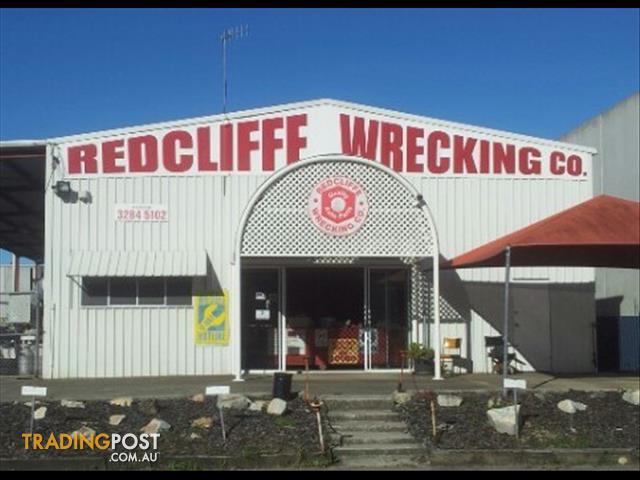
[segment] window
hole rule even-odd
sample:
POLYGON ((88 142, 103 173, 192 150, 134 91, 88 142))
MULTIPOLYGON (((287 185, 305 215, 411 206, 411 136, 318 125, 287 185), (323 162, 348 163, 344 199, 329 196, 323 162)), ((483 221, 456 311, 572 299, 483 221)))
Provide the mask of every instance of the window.
POLYGON ((137 294, 136 289, 136 279, 132 278, 112 278, 109 280, 110 286, 109 294, 110 300, 110 305, 136 305, 136 298, 137 294))
POLYGON ((141 278, 123 277, 104 278, 100 277, 83 277, 81 302, 81 306, 190 306, 192 302, 192 277, 145 277, 141 278))
POLYGON ((191 278, 186 277, 167 278, 167 305, 192 305, 191 290, 191 278))
POLYGON ((163 278, 144 278, 138 280, 138 305, 164 305, 165 293, 165 282, 163 278))
POLYGON ((108 280, 104 278, 88 277, 83 278, 82 293, 82 305, 92 306, 97 305, 108 305, 108 280))

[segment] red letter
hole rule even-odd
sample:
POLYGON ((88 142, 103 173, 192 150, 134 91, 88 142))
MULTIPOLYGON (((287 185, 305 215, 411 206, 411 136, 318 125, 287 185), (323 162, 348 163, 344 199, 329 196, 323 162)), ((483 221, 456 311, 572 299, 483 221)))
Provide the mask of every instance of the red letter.
POLYGON ((582 171, 582 160, 580 156, 576 155, 570 155, 567 159, 567 172, 573 176, 577 176, 581 175, 582 171))
POLYGON ((341 114, 340 119, 342 150, 343 154, 363 157, 374 161, 376 157, 378 130, 378 122, 374 120, 369 121, 368 136, 364 130, 364 119, 360 117, 354 117, 353 134, 351 136, 350 127, 349 116, 345 114, 341 114))
POLYGON ((233 125, 231 124, 220 125, 220 156, 221 170, 226 171, 233 171, 233 125))
POLYGON ((275 137, 275 130, 283 128, 283 118, 274 118, 272 119, 266 119, 262 121, 262 167, 263 171, 273 171, 275 168, 275 149, 283 149, 283 140, 275 137))
POLYGON ((493 143, 493 172, 496 173, 515 173, 515 146, 508 144, 506 146, 500 143, 493 143))
POLYGON ((402 172, 403 168, 403 154, 402 150, 403 140, 403 130, 399 125, 383 122, 381 123, 381 139, 380 143, 381 153, 381 161, 384 165, 391 166, 391 158, 393 155, 393 170, 397 172, 402 172))
POLYGON ((287 164, 294 163, 300 159, 300 150, 307 147, 307 138, 301 136, 299 131, 300 127, 307 125, 307 115, 305 114, 290 116, 286 118, 287 151, 287 164))
POLYGON ((259 144, 256 140, 251 140, 251 133, 259 129, 259 122, 257 121, 252 121, 240 122, 237 127, 238 135, 238 141, 237 145, 238 153, 238 171, 250 171, 251 167, 251 151, 259 149, 259 144))
POLYGON ((128 139, 127 143, 128 147, 129 167, 130 172, 156 172, 158 165, 158 155, 157 151, 158 147, 157 140, 154 136, 150 135, 135 137, 128 139), (142 151, 144 148, 144 156, 142 151))
POLYGON ((448 134, 442 131, 434 131, 429 135, 428 142, 428 169, 431 173, 438 174, 447 172, 450 166, 450 157, 438 157, 438 143, 440 143, 443 148, 449 148, 450 144, 450 140, 448 134))
POLYGON ((424 154, 424 146, 418 145, 417 140, 423 138, 424 130, 413 127, 407 127, 407 172, 424 172, 424 166, 417 163, 417 157, 424 154))
POLYGON ((454 169, 454 173, 477 173, 477 169, 474 162, 473 153, 477 140, 475 138, 469 137, 465 140, 465 138, 456 134, 454 137, 454 151, 453 155, 454 169))
POLYGON ((88 145, 73 146, 68 148, 67 154, 69 174, 92 173, 97 173, 97 162, 96 158, 97 154, 97 147, 93 144, 86 144, 88 145))
POLYGON ((115 164, 117 160, 124 158, 124 154, 123 150, 124 142, 123 140, 113 140, 115 141, 104 142, 102 145, 102 151, 103 173, 122 173, 127 170, 124 166, 115 164))
POLYGON ((550 156, 550 170, 553 175, 561 175, 565 173, 564 162, 565 164, 565 158, 563 153, 558 151, 553 151, 550 156))
POLYGON ((490 171, 489 167, 490 163, 489 155, 490 147, 490 142, 486 140, 480 140, 480 173, 486 174, 491 172, 490 171))
POLYGON ((537 149, 532 147, 525 147, 520 149, 519 154, 519 166, 521 173, 526 175, 535 174, 540 174, 541 170, 540 159, 541 152, 537 149))
POLYGON ((189 155, 183 154, 178 157, 176 156, 177 144, 180 143, 180 148, 192 148, 193 146, 192 137, 188 132, 180 130, 168 132, 163 139, 163 162, 166 169, 171 172, 184 172, 189 170, 193 164, 193 155, 189 155))
POLYGON ((217 163, 213 161, 211 154, 211 135, 209 127, 202 127, 197 129, 197 148, 198 170, 201 171, 216 171, 218 167, 217 163))

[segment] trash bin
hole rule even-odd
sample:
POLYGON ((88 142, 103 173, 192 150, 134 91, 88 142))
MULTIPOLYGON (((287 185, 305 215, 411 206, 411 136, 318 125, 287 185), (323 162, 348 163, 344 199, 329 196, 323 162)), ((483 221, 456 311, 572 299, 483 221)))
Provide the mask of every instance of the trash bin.
POLYGON ((291 387, 292 379, 293 375, 288 373, 277 372, 274 373, 273 388, 273 397, 288 401, 291 396, 291 387))

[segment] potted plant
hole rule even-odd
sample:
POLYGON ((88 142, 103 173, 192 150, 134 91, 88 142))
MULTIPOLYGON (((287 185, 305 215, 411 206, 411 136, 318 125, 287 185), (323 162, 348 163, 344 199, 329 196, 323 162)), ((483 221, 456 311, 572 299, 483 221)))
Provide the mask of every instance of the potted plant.
POLYGON ((414 373, 421 373, 434 374, 434 359, 435 353, 433 349, 425 347, 419 343, 411 343, 407 352, 407 357, 412 361, 414 373))

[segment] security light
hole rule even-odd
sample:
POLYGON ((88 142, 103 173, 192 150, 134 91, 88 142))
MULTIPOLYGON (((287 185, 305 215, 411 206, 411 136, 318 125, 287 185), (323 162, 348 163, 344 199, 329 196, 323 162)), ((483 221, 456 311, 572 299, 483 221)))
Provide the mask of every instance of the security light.
POLYGON ((52 188, 56 193, 57 195, 61 196, 65 196, 70 194, 71 193, 71 189, 70 182, 68 181, 57 181, 55 185, 52 186, 52 188))

